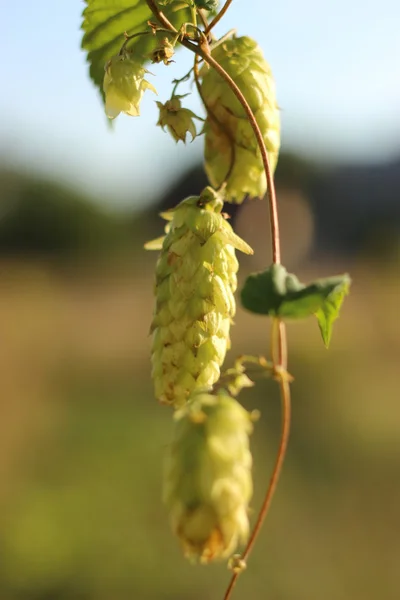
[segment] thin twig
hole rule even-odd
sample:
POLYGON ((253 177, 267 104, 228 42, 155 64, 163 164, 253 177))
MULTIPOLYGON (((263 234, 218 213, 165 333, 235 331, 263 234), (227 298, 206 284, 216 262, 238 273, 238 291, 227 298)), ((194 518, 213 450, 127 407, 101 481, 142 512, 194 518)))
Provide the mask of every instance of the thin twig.
POLYGON ((209 27, 208 21, 206 17, 205 12, 203 9, 197 8, 197 12, 205 30, 209 27))
POLYGON ((188 81, 193 70, 193 66, 182 78, 178 79, 174 79, 172 82, 174 85, 171 95, 171 99, 175 94, 178 87, 182 82, 188 81))
POLYGON ((151 34, 152 32, 148 30, 140 32, 130 35, 129 36, 126 32, 124 35, 125 35, 125 40, 120 49, 119 54, 121 56, 122 56, 125 50, 128 43, 133 39, 139 36, 151 34))
POLYGON ((210 23, 206 29, 205 30, 205 34, 209 33, 211 31, 224 15, 228 9, 232 1, 233 0, 226 0, 225 4, 219 12, 210 23))

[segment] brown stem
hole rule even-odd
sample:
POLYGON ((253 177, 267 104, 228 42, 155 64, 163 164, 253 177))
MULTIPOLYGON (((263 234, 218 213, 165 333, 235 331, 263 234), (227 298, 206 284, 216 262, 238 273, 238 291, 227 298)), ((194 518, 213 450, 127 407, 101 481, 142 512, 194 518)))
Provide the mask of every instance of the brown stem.
MULTIPOLYGON (((279 446, 274 467, 264 499, 255 524, 250 537, 241 558, 245 563, 249 556, 254 546, 256 540, 270 507, 272 499, 276 489, 286 453, 290 433, 291 415, 291 410, 290 389, 289 382, 284 372, 279 379, 282 413, 281 433, 279 446)), ((286 370, 287 366, 287 352, 286 329, 284 323, 278 319, 274 319, 271 333, 273 345, 277 347, 279 355, 279 367, 286 370)), ((240 573, 240 571, 233 574, 227 589, 225 593, 224 600, 229 600, 240 573)))
POLYGON ((207 29, 209 26, 207 19, 205 15, 205 11, 202 9, 197 8, 197 12, 205 30, 207 30, 207 29))
MULTIPOLYGON (((282 411, 282 425, 280 442, 274 467, 266 494, 252 532, 245 549, 241 557, 243 561, 247 560, 254 545, 262 526, 271 504, 272 499, 275 492, 285 457, 290 431, 291 411, 290 392, 289 383, 283 378, 280 384, 282 411)), ((229 600, 230 597, 240 572, 235 572, 232 577, 225 593, 224 600, 229 600)))
POLYGON ((157 5, 154 0, 146 0, 147 3, 149 7, 154 15, 163 26, 173 32, 177 33, 177 31, 170 21, 167 18, 157 5))
POLYGON ((226 0, 225 4, 224 5, 218 14, 213 19, 205 30, 205 34, 209 33, 221 19, 225 14, 229 7, 232 2, 232 0, 226 0))

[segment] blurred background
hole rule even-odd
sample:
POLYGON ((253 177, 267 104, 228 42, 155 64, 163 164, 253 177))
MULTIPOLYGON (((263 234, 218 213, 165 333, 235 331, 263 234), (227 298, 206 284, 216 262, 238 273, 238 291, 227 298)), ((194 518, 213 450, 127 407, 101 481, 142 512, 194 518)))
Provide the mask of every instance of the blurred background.
MULTIPOLYGON (((195 567, 187 563, 171 533, 161 498, 163 459, 172 434, 171 412, 154 402, 150 378, 148 329, 151 316, 155 254, 143 251, 143 243, 163 233, 158 212, 203 189, 202 138, 184 148, 155 126, 158 112, 150 93, 143 100, 141 119, 120 116, 112 131, 107 125, 99 95, 90 81, 84 53, 80 50, 82 1, 56 3, 45 0, 33 3, 3 3, 1 47, 3 82, 0 104, 0 600, 198 600, 222 598, 229 576, 226 566, 195 567)), ((290 369, 293 376, 293 429, 284 472, 266 524, 234 597, 279 600, 397 600, 400 596, 400 401, 399 392, 400 147, 399 4, 394 0, 381 0, 380 5, 364 0, 327 2, 284 0, 274 5, 261 1, 235 0, 217 34, 239 25, 239 33, 257 38, 274 72, 282 118, 283 149, 276 176, 281 220, 284 264, 304 281, 349 271, 353 280, 351 295, 346 299, 328 352, 323 348, 315 321, 289 325, 290 369)), ((263 382, 240 397, 246 407, 262 409, 253 437, 255 490, 252 506, 256 514, 270 474, 279 437, 279 400, 274 382, 263 382)), ((271 262, 266 202, 246 203, 232 215, 236 231, 256 249, 254 258, 241 258, 240 282, 251 271, 263 268, 271 262)), ((268 353, 269 323, 238 309, 228 364, 240 353, 268 353)), ((187 72, 190 58, 181 53, 174 65, 151 68, 161 102, 169 97, 171 80, 187 72)), ((198 113, 202 110, 194 93, 187 105, 198 113)))

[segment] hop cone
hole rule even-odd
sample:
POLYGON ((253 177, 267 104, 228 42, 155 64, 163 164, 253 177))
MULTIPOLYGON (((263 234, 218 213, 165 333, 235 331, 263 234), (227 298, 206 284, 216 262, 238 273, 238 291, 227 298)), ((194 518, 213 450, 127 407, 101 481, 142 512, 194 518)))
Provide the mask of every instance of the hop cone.
MULTIPOLYGON (((181 202, 175 209, 162 215, 169 221, 156 268, 156 306, 151 329, 153 333, 152 350, 152 374, 155 384, 155 394, 159 401, 177 407, 183 405, 194 390, 210 386, 218 380, 221 366, 230 343, 229 336, 230 323, 235 313, 234 293, 236 289, 238 264, 235 254, 235 248, 249 254, 253 251, 242 239, 237 236, 220 212, 223 204, 218 195, 210 188, 206 188, 199 197, 190 197, 181 202)), ((161 247, 156 239, 156 244, 150 243, 147 248, 161 247)))
POLYGON ((140 62, 131 58, 129 54, 125 54, 115 56, 108 61, 105 68, 105 74, 103 84, 103 88, 105 95, 105 110, 107 115, 110 119, 114 119, 122 112, 132 116, 140 116, 140 111, 139 105, 145 90, 149 89, 157 94, 157 92, 153 85, 143 78, 148 71, 144 68, 140 62))
POLYGON ((186 142, 187 133, 190 133, 192 137, 192 142, 196 135, 196 128, 193 119, 198 117, 190 110, 182 107, 181 102, 181 96, 174 96, 164 104, 160 102, 156 102, 160 112, 159 120, 157 124, 163 128, 167 127, 167 129, 176 142, 181 141, 186 142))
POLYGON ((238 543, 245 543, 249 533, 248 504, 252 495, 252 479, 251 474, 252 458, 249 447, 249 435, 252 430, 251 415, 239 403, 224 392, 220 392, 217 396, 205 393, 196 393, 183 409, 175 414, 177 420, 174 439, 167 466, 164 487, 164 499, 168 507, 172 528, 180 539, 186 554, 190 558, 198 558, 203 562, 209 562, 215 559, 228 557, 235 549, 238 543))
MULTIPOLYGON (((201 72, 202 80, 202 93, 207 106, 215 118, 209 114, 204 127, 205 137, 205 168, 211 185, 218 188, 226 178, 230 167, 232 154, 232 144, 234 144, 234 166, 227 180, 226 201, 241 203, 247 195, 251 197, 260 197, 266 193, 266 179, 260 152, 252 129, 243 108, 228 85, 215 70, 204 66, 201 72)), ((273 173, 277 163, 280 144, 280 120, 275 94, 275 87, 270 68, 256 42, 249 37, 231 38, 215 48, 212 55, 221 65, 236 83, 246 98, 254 114, 263 136, 267 149, 271 168, 273 173)))

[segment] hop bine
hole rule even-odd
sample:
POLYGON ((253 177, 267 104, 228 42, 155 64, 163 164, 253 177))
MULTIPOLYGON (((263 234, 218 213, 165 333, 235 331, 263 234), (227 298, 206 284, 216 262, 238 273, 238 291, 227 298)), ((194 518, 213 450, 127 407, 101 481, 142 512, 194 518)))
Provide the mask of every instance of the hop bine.
POLYGON ((195 196, 183 200, 177 207, 162 215, 168 221, 166 237, 145 245, 149 249, 162 248, 156 267, 156 283, 155 287, 156 305, 151 327, 153 335, 152 346, 152 375, 155 386, 155 395, 160 402, 178 407, 182 406, 195 390, 212 386, 219 378, 221 366, 230 343, 229 332, 232 319, 235 313, 234 293, 236 289, 238 264, 235 254, 235 248, 252 255, 252 250, 234 231, 221 213, 223 202, 215 191, 208 186, 199 197, 195 196))
POLYGON ((251 472, 252 458, 249 446, 249 436, 252 431, 254 417, 224 391, 217 394, 195 393, 185 407, 175 413, 176 422, 174 439, 168 459, 164 485, 164 499, 167 506, 173 531, 179 537, 187 556, 205 563, 230 556, 239 543, 245 543, 249 533, 248 506, 253 490, 251 472))
MULTIPOLYGON (((260 197, 265 194, 267 185, 261 156, 253 130, 244 109, 229 86, 215 70, 204 65, 200 72, 202 80, 201 89, 208 113, 204 128, 205 136, 205 170, 212 186, 219 187, 226 179, 225 200, 241 204, 245 197, 260 197), (232 158, 234 162, 230 170, 232 158)), ((212 56, 224 69, 237 85, 246 98, 260 128, 266 145, 272 173, 276 167, 280 145, 280 127, 279 110, 276 102, 275 87, 270 68, 256 42, 248 37, 235 37, 222 43, 213 50, 212 56)))

